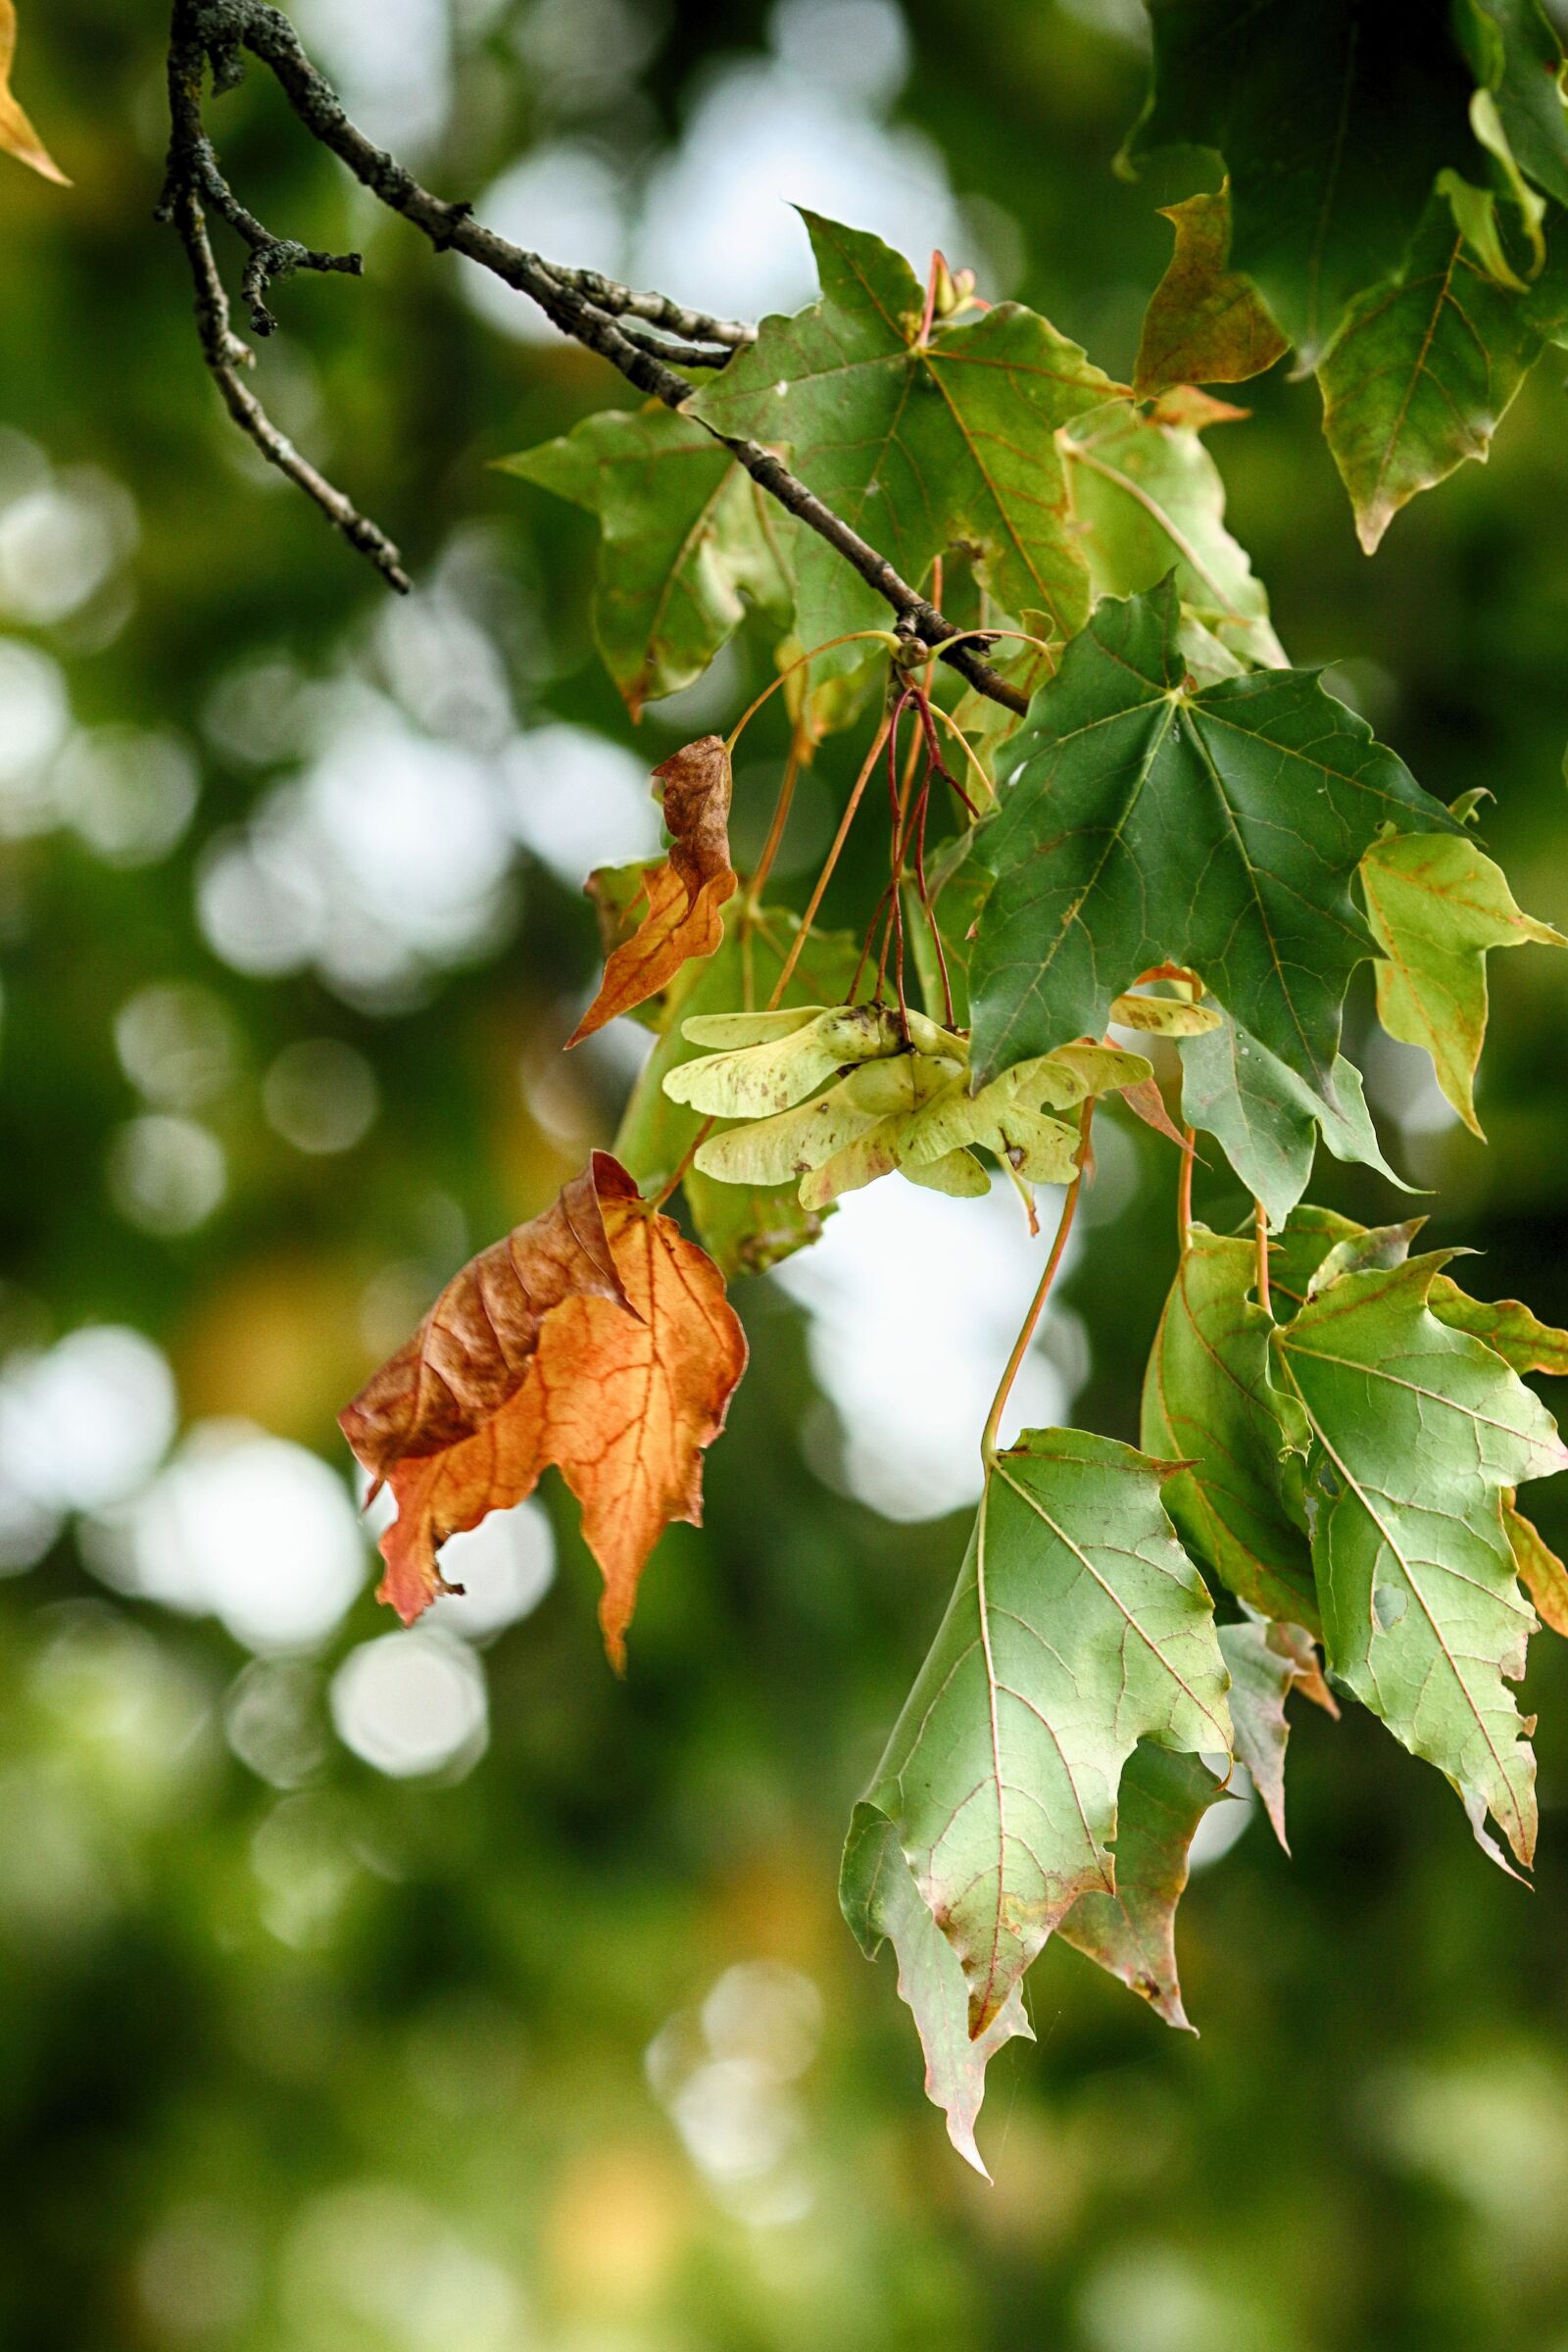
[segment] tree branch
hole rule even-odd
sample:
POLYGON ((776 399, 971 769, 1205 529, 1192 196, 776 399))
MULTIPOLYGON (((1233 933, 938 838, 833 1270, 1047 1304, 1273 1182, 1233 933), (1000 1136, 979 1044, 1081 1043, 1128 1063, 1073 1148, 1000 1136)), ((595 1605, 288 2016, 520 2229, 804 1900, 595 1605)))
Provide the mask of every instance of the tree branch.
MULTIPOLYGON (((164 210, 181 230, 197 272, 200 311, 203 268, 222 300, 203 227, 204 265, 192 247, 187 224, 208 198, 251 249, 244 284, 256 332, 266 334, 273 323, 265 299, 270 280, 293 269, 358 270, 360 257, 323 255, 272 235, 232 194, 218 165, 200 114, 205 67, 211 65, 216 92, 232 86, 243 74, 246 50, 270 68, 303 127, 333 152, 379 201, 420 230, 437 250, 456 250, 536 303, 561 332, 607 360, 633 387, 680 412, 693 389, 675 366, 718 366, 755 336, 755 328, 685 309, 662 295, 634 292, 596 273, 554 265, 476 221, 469 205, 438 199, 351 122, 336 94, 309 59, 289 19, 263 0, 174 0, 169 69, 172 133, 164 210)), ((713 434, 761 488, 836 550, 893 610, 904 632, 934 649, 980 693, 1021 713, 1026 700, 967 643, 953 643, 961 633, 878 552, 821 502, 776 454, 755 441, 713 434)), ((366 535, 390 545, 273 430, 227 363, 215 363, 204 331, 204 347, 231 412, 263 449, 392 577, 366 535), (288 454, 289 464, 260 436, 255 417, 288 454)))

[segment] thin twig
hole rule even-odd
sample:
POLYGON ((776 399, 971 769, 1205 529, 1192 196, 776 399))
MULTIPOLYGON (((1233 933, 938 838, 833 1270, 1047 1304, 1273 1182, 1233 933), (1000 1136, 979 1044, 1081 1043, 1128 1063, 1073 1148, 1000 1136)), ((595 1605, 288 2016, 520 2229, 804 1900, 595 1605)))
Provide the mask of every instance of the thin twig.
MULTIPOLYGON (((351 122, 336 94, 309 59, 289 19, 261 0, 174 0, 170 57, 172 129, 166 208, 180 191, 212 196, 252 248, 252 274, 262 291, 280 247, 293 267, 350 267, 350 257, 315 256, 271 236, 227 189, 201 122, 203 70, 211 62, 216 89, 233 86, 247 50, 270 70, 304 128, 338 157, 377 200, 418 228, 438 250, 456 250, 534 301, 562 332, 609 361, 635 388, 681 412, 692 388, 668 362, 624 331, 618 319, 631 317, 692 340, 742 345, 752 331, 546 261, 477 222, 468 204, 440 200, 351 122)), ((1026 699, 964 642, 935 606, 901 576, 893 564, 812 493, 774 453, 751 439, 713 434, 765 492, 836 550, 899 616, 900 627, 957 670, 975 690, 1022 714, 1026 699)))
POLYGON ((200 202, 190 190, 184 188, 172 199, 171 216, 190 260, 200 341, 205 359, 231 416, 267 460, 302 490, 354 547, 367 557, 396 592, 408 593, 413 587, 395 544, 313 465, 271 421, 259 400, 242 380, 238 369, 252 363, 249 349, 231 332, 227 301, 213 256, 200 202))
POLYGON ((577 270, 570 273, 579 291, 606 313, 622 318, 633 317, 675 336, 739 350, 757 339, 757 328, 749 323, 725 319, 681 306, 662 293, 634 291, 593 270, 577 270))
POLYGON ((682 1183, 695 1163, 697 1153, 716 1123, 716 1114, 710 1114, 703 1119, 674 1169, 657 1193, 645 1203, 645 1213, 652 1216, 660 1212, 682 1183))

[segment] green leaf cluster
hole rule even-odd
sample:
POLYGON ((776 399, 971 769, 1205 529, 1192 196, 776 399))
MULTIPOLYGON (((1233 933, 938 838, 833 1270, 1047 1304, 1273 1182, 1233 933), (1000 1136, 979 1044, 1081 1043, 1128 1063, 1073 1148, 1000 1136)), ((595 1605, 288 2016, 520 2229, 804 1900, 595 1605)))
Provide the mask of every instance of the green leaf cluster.
MULTIPOLYGON (((1568 1335, 1459 1290, 1446 1250, 1408 1260, 1419 1221, 1370 1228, 1303 1202, 1319 1149, 1398 1188, 1366 1102, 1348 990, 1364 962, 1388 1036, 1424 1049, 1453 1112, 1474 1130, 1492 949, 1568 942, 1521 907, 1470 826, 1478 793, 1445 808, 1315 671, 1291 666, 1226 506, 1207 432, 1241 415, 1171 371, 1230 381, 1278 355, 1276 318, 1322 375, 1337 449, 1365 514, 1393 513, 1484 397, 1443 358, 1452 310, 1495 406, 1552 302, 1555 110, 1518 62, 1547 37, 1525 6, 1461 10, 1465 40, 1356 12, 1155 0, 1155 99, 1139 143, 1184 138, 1222 153, 1232 189, 1174 208, 1179 266, 1155 302, 1131 392, 1029 309, 978 304, 940 267, 928 286, 880 240, 808 215, 822 295, 796 318, 773 318, 676 414, 596 416, 513 466, 600 515, 600 647, 632 707, 694 678, 751 611, 771 630, 778 663, 886 618, 864 578, 823 537, 766 514, 725 438, 780 450, 811 492, 925 591, 999 632, 987 650, 1031 695, 1024 719, 908 662, 830 644, 810 731, 854 721, 884 689, 850 818, 888 827, 888 884, 855 935, 819 935, 741 880, 714 953, 689 960, 643 1015, 655 1037, 614 1148, 649 1199, 680 1187, 696 1234, 726 1275, 761 1271, 814 1239, 838 1200, 890 1174, 957 1198, 1061 1186, 1066 1220, 1094 1171, 1093 1119, 1118 1100, 1182 1151, 1179 1258, 1147 1363, 1139 1449, 1093 1432, 1034 1429, 983 1447, 984 1489, 953 1596, 851 1825, 840 1892, 862 1947, 890 1945, 954 2145, 973 2165, 988 2059, 1029 2029, 1022 1979, 1056 1936, 1184 2027, 1175 1919, 1204 1817, 1252 1784, 1283 1845, 1290 1698, 1359 1701, 1452 1784, 1486 1850, 1524 1870, 1536 1843, 1533 1753, 1513 1692, 1537 1618, 1568 1631, 1568 1576, 1518 1507, 1519 1488, 1568 1464, 1530 1376, 1568 1370, 1568 1335), (1192 1220, 1192 1168, 1200 1156, 1254 1204, 1239 1236, 1192 1220), (1423 343, 1422 376, 1405 398, 1388 354, 1406 335, 1423 343), (1446 305, 1419 325, 1431 265, 1446 305)), ((596 878, 608 946, 622 936, 640 877, 596 878)))

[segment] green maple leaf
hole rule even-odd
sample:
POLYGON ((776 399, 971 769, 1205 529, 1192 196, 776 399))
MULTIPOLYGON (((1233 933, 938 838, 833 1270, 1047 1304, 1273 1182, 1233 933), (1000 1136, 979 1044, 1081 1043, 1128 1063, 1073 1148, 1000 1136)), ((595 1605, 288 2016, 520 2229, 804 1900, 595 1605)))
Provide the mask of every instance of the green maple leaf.
POLYGON ((1275 1319, 1283 1322, 1304 1301, 1313 1276, 1330 1251, 1347 1238, 1363 1235, 1369 1230, 1337 1211, 1305 1200, 1292 1209, 1281 1230, 1271 1237, 1269 1247, 1270 1283, 1275 1319))
POLYGON ((1289 346, 1249 279, 1230 267, 1231 212, 1228 185, 1215 193, 1199 193, 1161 212, 1176 232, 1173 256, 1146 310, 1134 375, 1134 387, 1139 396, 1154 396, 1176 385, 1242 382, 1273 366, 1289 346))
MULTIPOLYGON (((680 1165, 703 1125, 701 1114, 665 1095, 662 1082, 670 1070, 699 1057, 703 1050, 682 1035, 684 1021, 765 1004, 799 926, 796 915, 778 908, 750 910, 743 897, 726 906, 723 941, 710 957, 686 963, 661 1002, 657 1042, 632 1090, 612 1149, 646 1197, 656 1191, 680 1165)), ((824 1216, 801 1207, 797 1185, 723 1184, 690 1167, 682 1186, 699 1240, 727 1278, 738 1272, 761 1272, 819 1237, 824 1216)), ((786 1008, 835 1002, 847 995, 858 957, 858 943, 843 935, 812 933, 783 998, 786 1008)))
POLYGON ((1501 1516, 1504 1492, 1568 1465, 1568 1455, 1545 1409, 1494 1350, 1431 1313, 1427 1296, 1446 1252, 1339 1278, 1302 1305, 1273 1341, 1278 1377, 1298 1398, 1312 1430, 1307 1494, 1328 1666, 1412 1751, 1439 1766, 1459 1793, 1479 1841, 1501 1860, 1484 1826, 1490 1812, 1522 1865, 1532 1860, 1536 1831, 1533 1756, 1508 1684, 1519 1679, 1534 1619, 1516 1585, 1514 1553, 1501 1516))
POLYGON ((1546 270, 1528 288, 1503 285, 1479 263, 1442 202, 1432 204, 1407 261, 1392 282, 1374 287, 1355 303, 1319 369, 1324 403, 1324 432, 1353 505, 1360 542, 1369 554, 1376 548, 1396 512, 1416 494, 1444 479, 1467 460, 1486 460, 1494 432, 1542 351, 1568 321, 1568 271, 1562 232, 1553 236, 1546 270))
POLYGON ((977 2038, 970 2039, 967 1987, 958 1958, 922 1900, 891 1824, 869 1804, 856 1806, 844 1855, 840 1886, 841 1908, 867 1956, 874 1959, 885 1941, 895 1946, 900 1993, 913 2016, 926 2061, 926 2095, 945 2112, 950 2139, 958 2153, 985 2178, 990 2179, 974 2137, 990 2059, 1013 2036, 1034 2037, 1017 1984, 977 2038))
MULTIPOLYGON (((1304 1202, 1293 1210, 1280 1234, 1269 1242, 1271 1291, 1276 1321, 1287 1321, 1297 1308, 1342 1275, 1393 1268, 1405 1263, 1411 1244, 1427 1221, 1420 1216, 1371 1229, 1331 1209, 1304 1202)), ((1436 1279, 1427 1303, 1445 1321, 1442 1302, 1447 1292, 1458 1293, 1446 1276, 1436 1279)), ((1250 1237, 1254 1229, 1250 1219, 1246 1230, 1250 1237)))
POLYGON ((1328 694, 1315 673, 1268 669, 1194 691, 1188 686, 1175 576, 1151 595, 1102 604, 1037 697, 1015 748, 1021 765, 1002 809, 976 847, 998 878, 981 913, 969 976, 975 1067, 984 1075, 1082 1035, 1101 1035, 1115 995, 1167 960, 1197 970, 1226 1011, 1332 1103, 1345 986, 1373 942, 1348 889, 1358 860, 1384 824, 1455 832, 1455 823, 1359 718, 1328 694))
POLYGON ((1410 1190, 1386 1161, 1365 1101, 1360 1073, 1343 1054, 1336 1057, 1331 1075, 1335 1100, 1331 1104, 1237 1023, 1228 1020, 1219 1028, 1181 1043, 1183 1117, 1187 1124, 1214 1136, 1243 1186, 1263 1203, 1272 1226, 1280 1226, 1300 1199, 1309 1181, 1319 1137, 1338 1160, 1371 1166, 1401 1190, 1410 1190))
POLYGON ((1393 1038, 1427 1049, 1443 1092, 1473 1133, 1481 1135, 1472 1093, 1488 1021, 1487 951, 1532 943, 1568 947, 1563 935, 1518 909, 1501 871, 1467 835, 1443 839, 1400 835, 1375 844, 1362 860, 1359 877, 1373 934, 1381 954, 1376 968, 1378 1013, 1383 1026, 1393 1038))
POLYGON ((1197 1754, 1172 1752, 1141 1740, 1123 1771, 1118 1808, 1114 1890, 1086 1892, 1059 1923, 1058 1936, 1140 1994, 1169 2026, 1191 2032, 1179 1985, 1174 1937, 1175 1912, 1188 1881, 1190 1844, 1205 1812, 1226 1793, 1222 1783, 1197 1754))
POLYGON ((953 1598, 865 1800, 893 1825, 923 1899, 958 1956, 967 1984, 971 2034, 983 2034, 1062 1917, 1087 1890, 1114 1891, 1112 1847, 1121 1769, 1141 1737, 1179 1749, 1230 1750, 1225 1678, 1206 1589, 1175 1539, 1159 1498, 1169 1468, 1102 1437, 1057 1430, 1027 1433, 989 1466, 975 1528, 953 1598))
POLYGON ((1237 1758, 1249 1771, 1283 1851, 1290 1852, 1285 1824, 1285 1765, 1289 1735, 1286 1702, 1293 1689, 1303 1686, 1332 1716, 1339 1711, 1322 1679, 1310 1635, 1301 1627, 1285 1622, 1266 1625, 1249 1618, 1219 1628, 1220 1647, 1232 1679, 1230 1696, 1237 1758))
POLYGON ((1301 1491, 1299 1456, 1308 1435, 1297 1398, 1274 1385, 1270 1362, 1271 1319, 1251 1297, 1256 1262, 1253 1245, 1195 1227, 1184 1249, 1150 1354, 1143 1391, 1141 1445, 1152 1456, 1185 1464, 1164 1489, 1163 1502, 1188 1551, 1237 1596, 1268 1616, 1318 1628, 1318 1610, 1301 1491))
POLYGON ((1306 367, 1315 367, 1351 298, 1397 270, 1440 169, 1485 165, 1468 122, 1473 79, 1439 12, 1406 6, 1368 8, 1348 0, 1149 0, 1153 37, 1152 96, 1130 144, 1135 155, 1173 145, 1213 149, 1222 155, 1230 176, 1233 221, 1230 266, 1250 277, 1306 367))
POLYGON ((1268 598, 1244 550, 1224 526, 1224 483, 1199 433, 1201 424, 1234 415, 1200 394, 1174 395, 1152 412, 1127 409, 1105 410, 1063 438, 1073 501, 1096 596, 1123 597, 1154 588, 1174 566, 1186 613, 1218 640, 1233 660, 1230 665, 1285 666, 1286 657, 1268 619, 1268 598))
MULTIPOLYGON (((923 292, 906 262, 878 239, 806 212, 822 289, 821 301, 795 317, 764 318, 758 339, 693 399, 690 411, 725 434, 790 446, 794 468, 822 500, 918 586, 935 557, 958 542, 975 551, 977 573, 1002 607, 1015 614, 1031 607, 1049 615, 1055 634, 1070 635, 1088 615, 1089 573, 1073 533, 1056 429, 1120 390, 1041 317, 1012 302, 920 337, 923 292)), ((886 605, 829 545, 805 533, 797 551, 798 634, 808 647, 852 629, 886 625, 886 605)), ((823 674, 852 665, 859 651, 849 646, 823 661, 823 674)))
POLYGON ((673 693, 699 677, 741 623, 751 603, 786 621, 792 598, 780 552, 786 518, 772 514, 751 477, 702 426, 661 405, 590 416, 564 437, 498 462, 501 466, 597 514, 602 531, 593 623, 601 655, 635 717, 645 702, 673 693))
MULTIPOLYGON (((1370 1229, 1334 1211, 1305 1202, 1293 1212, 1270 1250, 1271 1280, 1276 1314, 1282 1319, 1341 1276, 1402 1265, 1424 1218, 1370 1229)), ((1465 1294, 1447 1272, 1436 1273, 1427 1294, 1428 1309, 1445 1325, 1481 1341, 1517 1373, 1568 1377, 1568 1331, 1544 1324, 1519 1299, 1482 1300, 1465 1294)))

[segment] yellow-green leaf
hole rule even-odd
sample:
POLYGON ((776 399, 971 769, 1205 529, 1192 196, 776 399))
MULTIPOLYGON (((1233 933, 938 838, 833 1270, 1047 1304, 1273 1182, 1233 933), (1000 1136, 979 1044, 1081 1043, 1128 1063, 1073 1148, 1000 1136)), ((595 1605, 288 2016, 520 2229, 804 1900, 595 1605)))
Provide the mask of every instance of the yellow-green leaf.
POLYGON ((1443 1093, 1475 1134, 1482 1134, 1474 1103, 1474 1081, 1486 1031, 1488 1000, 1486 954, 1490 949, 1534 943, 1568 947, 1562 935, 1517 908, 1501 870, 1465 835, 1397 835, 1376 843, 1365 854, 1359 871, 1368 917, 1381 956, 1376 966, 1378 1016, 1391 1037, 1428 1050, 1443 1093))

